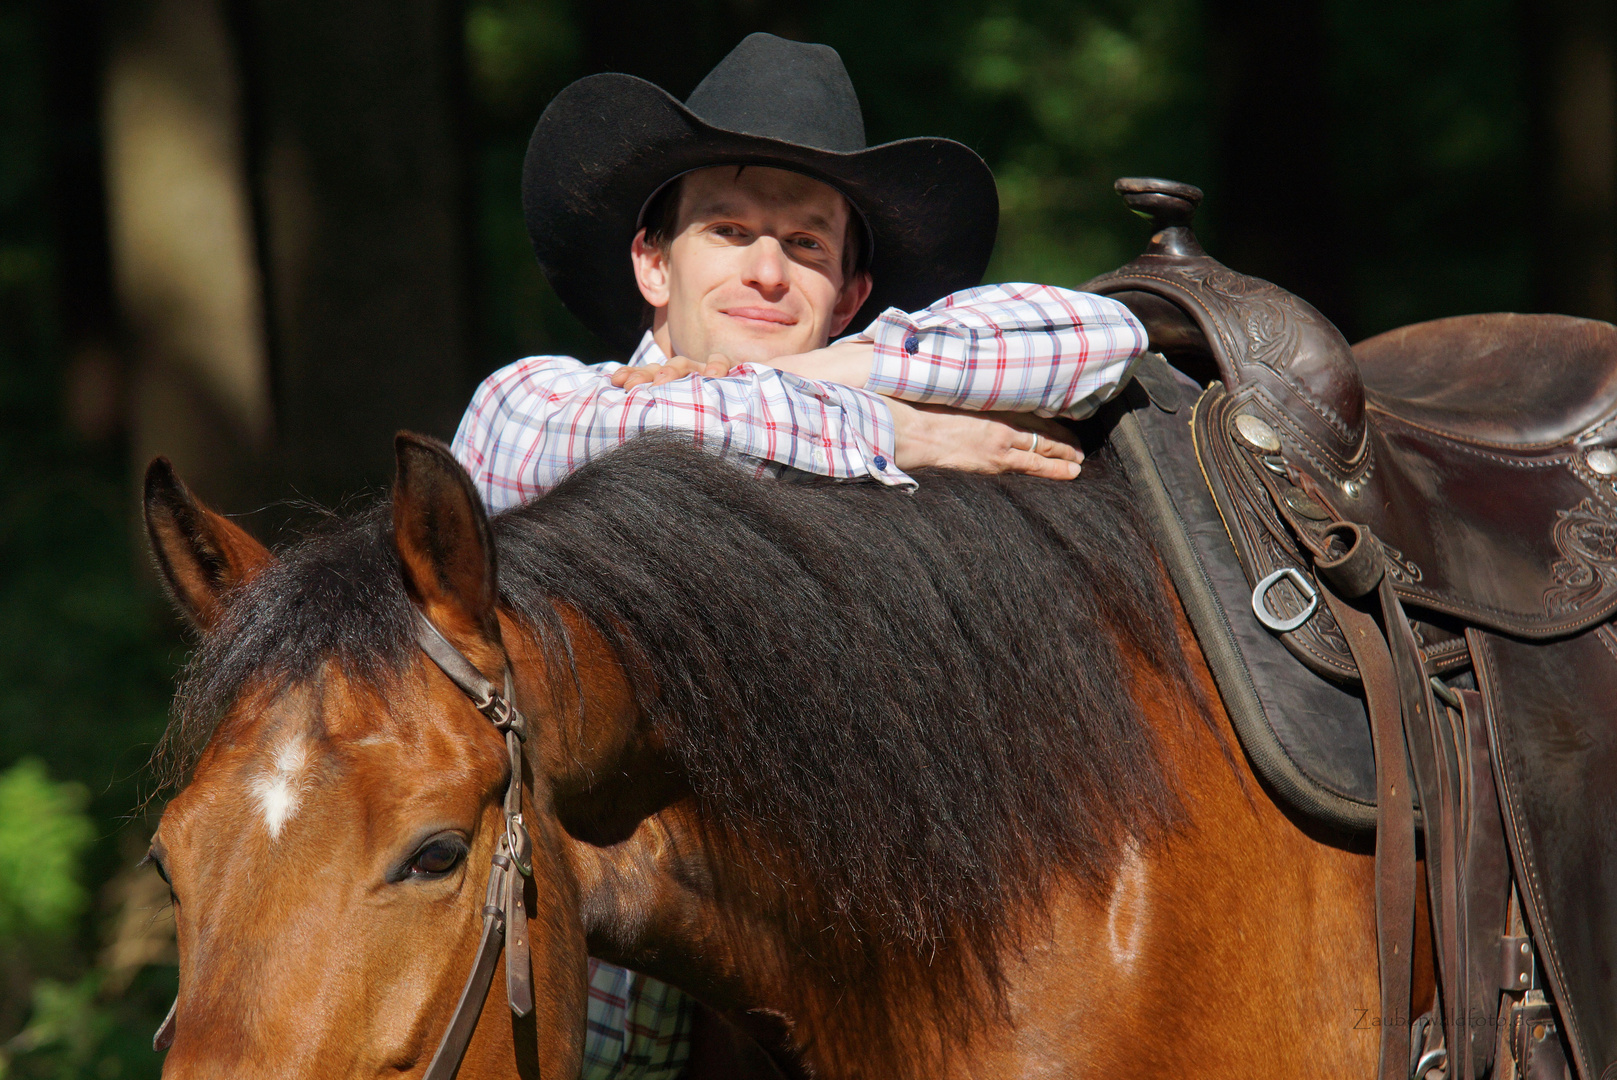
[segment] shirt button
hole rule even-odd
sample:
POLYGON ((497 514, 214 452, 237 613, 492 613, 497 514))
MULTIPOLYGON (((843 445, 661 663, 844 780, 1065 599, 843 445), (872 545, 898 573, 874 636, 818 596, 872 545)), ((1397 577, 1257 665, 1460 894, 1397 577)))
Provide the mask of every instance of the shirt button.
POLYGON ((913 355, 918 351, 919 343, 918 336, 911 334, 904 339, 903 346, 908 353, 913 355))
POLYGON ((873 457, 873 462, 878 470, 885 470, 888 464, 887 459, 883 456, 878 454, 873 457))

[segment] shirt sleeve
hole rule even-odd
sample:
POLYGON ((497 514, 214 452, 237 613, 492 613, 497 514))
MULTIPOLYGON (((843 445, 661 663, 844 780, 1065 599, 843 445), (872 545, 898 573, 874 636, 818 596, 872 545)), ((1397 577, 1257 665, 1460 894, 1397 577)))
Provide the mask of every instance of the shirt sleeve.
POLYGON ((915 482, 892 463, 895 441, 891 411, 879 397, 867 391, 801 377, 759 365, 740 365, 724 378, 684 377, 659 386, 641 385, 625 391, 610 384, 610 375, 623 364, 586 365, 570 357, 542 356, 525 359, 495 372, 479 386, 453 440, 452 450, 471 475, 491 512, 535 498, 586 462, 649 430, 689 431, 697 445, 746 462, 763 475, 795 470, 845 480, 870 478, 892 485, 913 487, 915 482))
POLYGON ((1111 298, 1055 287, 1026 284, 987 285, 955 293, 912 315, 890 308, 859 336, 874 342, 874 362, 865 390, 895 398, 973 410, 1001 410, 1080 419, 1091 414, 1122 387, 1149 344, 1144 327, 1126 307, 1111 298))

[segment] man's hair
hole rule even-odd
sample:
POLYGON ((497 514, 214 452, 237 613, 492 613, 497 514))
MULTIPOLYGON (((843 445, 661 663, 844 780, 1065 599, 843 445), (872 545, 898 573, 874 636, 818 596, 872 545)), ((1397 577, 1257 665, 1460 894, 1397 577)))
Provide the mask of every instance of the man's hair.
MULTIPOLYGON (((646 245, 666 252, 678 226, 679 197, 686 173, 669 182, 655 195, 647 206, 643 218, 646 245)), ((850 201, 843 196, 848 206, 848 216, 841 261, 844 284, 852 280, 860 273, 869 270, 870 256, 863 219, 850 201)), ((737 169, 737 177, 746 166, 741 164, 737 169)))

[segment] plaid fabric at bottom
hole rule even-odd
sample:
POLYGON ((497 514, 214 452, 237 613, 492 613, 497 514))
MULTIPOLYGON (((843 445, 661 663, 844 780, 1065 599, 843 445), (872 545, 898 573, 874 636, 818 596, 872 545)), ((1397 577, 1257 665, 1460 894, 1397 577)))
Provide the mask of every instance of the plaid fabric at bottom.
POLYGON ((585 1080, 674 1080, 682 1074, 689 1057, 693 1003, 687 995, 663 982, 629 970, 589 959, 589 1006, 581 1077, 585 1080))

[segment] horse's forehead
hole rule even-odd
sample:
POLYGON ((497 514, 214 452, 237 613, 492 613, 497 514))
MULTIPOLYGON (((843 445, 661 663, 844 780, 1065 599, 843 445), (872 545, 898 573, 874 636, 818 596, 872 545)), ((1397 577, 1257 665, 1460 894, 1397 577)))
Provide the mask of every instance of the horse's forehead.
MULTIPOLYGON (((274 846, 300 816, 306 816, 334 798, 345 801, 344 814, 355 820, 389 814, 405 793, 418 790, 429 775, 475 774, 482 759, 492 757, 474 736, 483 732, 458 730, 466 725, 458 710, 441 708, 423 684, 395 688, 398 693, 385 693, 335 678, 324 677, 284 688, 273 695, 247 694, 215 734, 177 808, 184 812, 217 811, 229 816, 233 832, 252 831, 274 846)), ((405 683, 425 682, 407 677, 405 683)))

